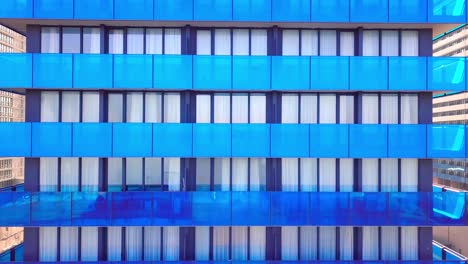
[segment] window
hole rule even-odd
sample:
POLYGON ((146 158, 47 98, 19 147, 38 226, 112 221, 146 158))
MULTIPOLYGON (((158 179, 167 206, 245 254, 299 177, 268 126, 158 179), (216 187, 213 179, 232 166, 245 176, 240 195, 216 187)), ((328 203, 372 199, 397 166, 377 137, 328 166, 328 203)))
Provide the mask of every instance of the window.
POLYGON ((42 27, 41 30, 41 52, 44 53, 60 53, 60 29, 57 27, 42 27))
POLYGON ((267 55, 267 29, 199 29, 196 32, 197 36, 196 47, 196 55, 267 55))
POLYGON ((80 53, 81 51, 81 30, 80 28, 72 27, 64 27, 62 30, 62 52, 65 53, 80 53))

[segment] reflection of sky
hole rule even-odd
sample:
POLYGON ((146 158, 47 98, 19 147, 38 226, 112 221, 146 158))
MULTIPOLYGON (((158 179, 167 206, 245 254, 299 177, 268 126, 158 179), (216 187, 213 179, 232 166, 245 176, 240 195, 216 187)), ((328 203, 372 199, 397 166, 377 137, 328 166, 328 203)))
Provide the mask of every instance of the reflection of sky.
POLYGON ((458 16, 463 15, 464 11, 465 4, 465 0, 434 0, 433 14, 438 15, 445 15, 458 16))

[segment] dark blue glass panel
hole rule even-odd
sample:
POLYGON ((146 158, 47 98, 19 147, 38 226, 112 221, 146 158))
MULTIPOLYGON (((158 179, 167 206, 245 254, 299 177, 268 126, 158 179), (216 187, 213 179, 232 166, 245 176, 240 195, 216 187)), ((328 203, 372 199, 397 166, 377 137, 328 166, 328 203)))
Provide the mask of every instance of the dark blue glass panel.
POLYGON ((192 124, 172 123, 166 123, 164 124, 153 124, 153 156, 160 157, 192 157, 192 124))
POLYGON ((466 23, 466 12, 465 8, 466 4, 466 0, 448 0, 450 1, 442 0, 428 0, 428 21, 434 23, 434 22, 453 23, 466 23))
POLYGON ((353 225, 373 226, 378 225, 385 225, 387 221, 387 214, 388 206, 387 208, 388 197, 388 193, 379 193, 349 193, 349 222, 353 225))
POLYGON ((233 90, 269 90, 271 87, 271 71, 270 73, 271 65, 271 61, 270 57, 264 56, 233 56, 233 81, 233 90))
POLYGON ((314 192, 310 192, 311 206, 311 225, 325 226, 336 225, 349 225, 348 221, 349 193, 329 192, 324 192, 320 193, 314 192))
POLYGON ((172 220, 173 214, 173 209, 172 192, 153 192, 152 224, 155 225, 170 225, 172 220))
POLYGON ((76 226, 107 226, 111 224, 110 219, 112 215, 111 206, 111 194, 105 193, 98 193, 94 192, 90 193, 86 192, 76 192, 72 194, 72 224, 76 226))
POLYGON ((67 226, 71 225, 71 193, 53 192, 43 192, 32 194, 31 203, 31 225, 36 226, 67 226))
POLYGON ((427 58, 423 57, 389 57, 389 90, 416 90, 423 91, 427 90, 427 58))
POLYGON ((465 158, 465 126, 461 125, 427 125, 427 156, 430 158, 465 158))
POLYGON ((74 2, 74 15, 75 19, 114 19, 114 13, 113 8, 114 0, 98 0, 100 1, 92 0, 79 0, 74 2))
POLYGON ((228 226, 231 225, 231 192, 193 192, 192 195, 193 202, 192 206, 193 222, 194 225, 224 225, 228 226))
POLYGON ((194 56, 193 59, 194 71, 193 75, 195 89, 217 89, 215 90, 224 89, 231 89, 232 74, 231 67, 231 56, 194 56))
POLYGON ((262 124, 232 124, 232 157, 270 157, 270 125, 262 124))
POLYGON ((388 5, 388 0, 350 0, 350 22, 388 22, 388 12, 389 14, 388 5))
POLYGON ((24 244, 21 244, 19 245, 14 249, 15 253, 15 260, 16 262, 23 261, 24 257, 24 244))
POLYGON ((233 20, 238 21, 265 21, 263 22, 271 21, 271 0, 233 0, 233 20))
POLYGON ((173 192, 172 195, 172 221, 174 225, 191 225, 193 222, 192 217, 193 215, 192 210, 193 212, 192 206, 193 206, 192 202, 193 198, 192 197, 192 193, 184 192, 173 192))
POLYGON ((193 124, 193 157, 231 157, 231 124, 193 124))
POLYGON ((432 207, 433 209, 430 215, 430 225, 444 225, 448 226, 457 225, 466 225, 468 222, 468 216, 466 202, 466 192, 439 192, 432 194, 432 207))
POLYGON ((10 123, 2 122, 0 125, 0 135, 3 135, 0 138, 0 156, 7 157, 27 157, 31 156, 31 123, 10 123))
POLYGON ((232 192, 232 225, 245 226, 258 226, 262 225, 266 226, 270 225, 270 193, 266 192, 232 192))
POLYGON ((232 10, 233 0, 193 0, 194 8, 194 20, 201 20, 222 21, 232 21, 232 10))
POLYGON ((10 262, 11 260, 11 252, 9 249, 5 251, 1 253, 0 254, 0 262, 10 262))
POLYGON ((133 226, 150 225, 152 216, 152 206, 153 194, 150 192, 115 192, 111 194, 112 196, 112 225, 133 226))
POLYGON ((418 226, 422 226, 427 225, 428 212, 430 209, 428 202, 428 198, 431 193, 389 193, 389 204, 388 221, 388 225, 397 226, 397 225, 418 226))
POLYGON ((428 57, 428 90, 441 91, 464 91, 466 83, 466 72, 465 70, 466 64, 465 58, 452 58, 446 57, 442 58, 438 57, 428 57))
POLYGON ((152 55, 130 55, 126 54, 124 55, 114 55, 114 88, 153 88, 153 67, 152 69, 153 64, 152 55))
POLYGON ((349 22, 350 19, 349 14, 350 8, 349 1, 337 0, 311 0, 311 22, 349 22))
POLYGON ((427 12, 428 8, 427 4, 428 0, 406 0, 402 1, 389 1, 389 22, 427 22, 427 12))
POLYGON ((113 59, 112 55, 106 54, 74 54, 73 61, 73 88, 113 88, 113 82, 112 78, 113 74, 112 70, 113 68, 113 59))
POLYGON ((73 123, 73 156, 78 157, 108 157, 112 156, 112 123, 73 123))
POLYGON ((153 20, 153 0, 114 0, 114 18, 117 20, 153 20))
POLYGON ((388 90, 388 57, 350 57, 350 90, 388 90))
POLYGON ((271 157, 309 157, 309 125, 283 124, 271 124, 271 157))
POLYGON ((43 18, 50 19, 54 18, 69 19, 73 19, 73 0, 34 0, 34 18, 43 18))
POLYGON ((331 57, 322 56, 318 57, 311 57, 311 90, 349 90, 349 57, 331 57))
POLYGON ((21 1, 15 0, 3 0, 1 5, 0 6, 0 17, 5 18, 32 18, 33 10, 32 0, 25 0, 21 1))
POLYGON ((152 157, 152 124, 148 123, 113 123, 113 157, 152 157))
POLYGON ((271 192, 271 225, 306 225, 310 224, 311 220, 310 199, 310 193, 306 192, 271 192))
POLYGON ((33 54, 33 88, 72 88, 72 54, 33 54))
POLYGON ((154 88, 171 89, 193 89, 192 78, 192 56, 174 55, 154 55, 154 88))
POLYGON ((277 90, 310 90, 310 57, 288 56, 273 56, 272 59, 272 89, 277 90))
POLYGON ((72 133, 72 127, 71 123, 32 123, 32 157, 67 157, 71 156, 72 133))
POLYGON ((389 125, 388 138, 388 156, 394 158, 426 158, 426 125, 389 125))
POLYGON ((294 21, 303 22, 310 21, 311 15, 311 5, 310 0, 272 0, 272 21, 283 21, 287 22, 294 21))
POLYGON ((443 260, 442 252, 443 250, 443 245, 440 245, 440 246, 434 243, 432 244, 433 260, 443 260))
POLYGON ((193 20, 193 2, 185 0, 154 0, 154 19, 157 20, 193 20))
POLYGON ((3 88, 32 88, 32 54, 0 54, 0 70, 2 73, 0 76, 0 82, 3 88))
POLYGON ((2 217, 0 217, 0 226, 28 226, 30 219, 30 201, 31 197, 29 193, 9 192, 0 192, 0 210, 2 213, 2 217))
POLYGON ((310 125, 310 156, 313 157, 330 158, 349 157, 349 151, 348 147, 349 143, 349 129, 348 125, 321 124, 319 125, 310 125))
POLYGON ((349 146, 350 150, 350 157, 355 158, 382 158, 387 157, 387 125, 375 125, 369 124, 367 125, 350 125, 350 142, 349 146))

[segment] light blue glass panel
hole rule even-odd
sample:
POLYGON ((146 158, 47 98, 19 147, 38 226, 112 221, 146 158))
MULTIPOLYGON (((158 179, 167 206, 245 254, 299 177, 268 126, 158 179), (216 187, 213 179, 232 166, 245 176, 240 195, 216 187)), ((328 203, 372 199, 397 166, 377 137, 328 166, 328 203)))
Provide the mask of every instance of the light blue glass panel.
POLYGON ((310 193, 306 192, 271 192, 271 225, 284 225, 288 226, 293 225, 306 225, 310 224, 311 220, 310 193))
POLYGON ((272 89, 277 90, 310 90, 310 57, 288 56, 273 56, 272 59, 272 89))
POLYGON ((350 57, 350 90, 359 90, 363 91, 372 90, 388 90, 388 57, 350 57))
POLYGON ((152 124, 148 123, 113 123, 113 157, 148 157, 152 156, 152 124))
POLYGON ((311 57, 311 90, 349 90, 349 57, 333 57, 322 56, 318 57, 311 57))
POLYGON ((153 20, 153 0, 114 0, 114 19, 119 20, 153 20))
POLYGON ((193 89, 192 80, 192 56, 176 55, 154 55, 154 88, 171 89, 193 89))
POLYGON ((30 215, 30 194, 28 193, 11 192, 0 192, 0 210, 2 213, 2 217, 0 217, 0 225, 3 226, 21 226, 19 225, 27 226, 29 225, 30 215))
POLYGON ((0 70, 2 73, 0 76, 0 83, 2 88, 32 88, 32 54, 0 54, 0 70))
POLYGON ((154 19, 157 20, 193 20, 193 1, 181 0, 154 0, 154 19))
POLYGON ((245 226, 266 226, 270 225, 270 192, 232 192, 232 225, 245 226))
POLYGON ((427 154, 429 158, 465 158, 465 126, 461 125, 427 125, 427 154))
POLYGON ((5 18, 32 18, 33 10, 32 0, 24 0, 20 1, 16 0, 2 0, 0 7, 0 17, 5 18))
POLYGON ((67 226, 71 225, 71 193, 59 192, 43 192, 32 194, 31 201, 31 225, 36 226, 67 226))
POLYGON ((270 90, 271 86, 271 61, 270 57, 264 56, 233 56, 232 62, 233 64, 233 86, 233 90, 270 90))
POLYGON ((414 90, 423 91, 427 90, 427 58, 423 57, 389 57, 389 90, 396 90, 400 91, 409 90, 414 90))
POLYGON ((34 88, 72 88, 72 54, 33 54, 33 84, 34 88))
POLYGON ((32 123, 32 157, 67 157, 71 156, 72 138, 72 127, 71 123, 32 123))
POLYGON ((271 0, 233 0, 233 20, 238 21, 262 21, 264 22, 271 21, 271 0))
POLYGON ((428 90, 441 91, 461 91, 465 90, 466 80, 466 71, 465 69, 466 65, 465 58, 435 57, 429 57, 428 60, 428 90))
POLYGON ((466 262, 466 257, 454 251, 449 249, 445 249, 446 255, 446 261, 452 261, 466 262))
POLYGON ((287 124, 271 124, 271 157, 309 157, 309 125, 287 124))
POLYGON ((388 22, 388 11, 389 13, 388 4, 388 0, 350 0, 350 10, 351 8, 350 17, 350 22, 388 22))
POLYGON ((433 259, 434 260, 443 260, 442 255, 443 247, 439 246, 438 245, 433 243, 432 245, 433 259))
POLYGON ((223 225, 227 226, 231 225, 231 192, 193 192, 192 195, 193 202, 192 206, 193 220, 193 225, 223 225))
POLYGON ((14 249, 15 253, 15 262, 19 262, 24 260, 24 244, 21 244, 19 245, 14 249))
POLYGON ((264 124, 232 124, 232 157, 270 157, 270 125, 264 124))
POLYGON ((349 220, 348 216, 349 212, 348 208, 349 204, 349 193, 331 192, 323 192, 319 193, 315 192, 311 192, 310 195, 311 203, 311 225, 325 226, 349 225, 349 220))
POLYGON ((112 78, 113 74, 113 59, 112 55, 106 54, 74 54, 73 61, 73 88, 97 88, 101 89, 106 88, 113 88, 113 82, 112 78))
POLYGON ((311 5, 310 0, 272 0, 272 21, 280 21, 291 22, 289 21, 305 22, 310 21, 311 15, 311 5))
POLYGON ((349 1, 337 0, 311 0, 311 22, 349 22, 350 17, 349 16, 350 7, 349 5, 349 1))
POLYGON ((153 124, 153 156, 158 157, 192 157, 192 124, 172 123, 166 123, 164 124, 153 124))
POLYGON ((194 77, 193 75, 195 89, 221 89, 225 90, 226 89, 230 90, 232 85, 231 56, 193 56, 194 77))
POLYGON ((366 125, 350 125, 350 157, 355 158, 383 158, 387 157, 387 125, 375 125, 370 124, 366 125))
POLYGON ((395 226, 395 225, 414 226, 422 226, 427 225, 428 214, 430 207, 428 200, 430 193, 407 192, 405 193, 389 193, 389 202, 388 225, 395 226))
POLYGON ((0 254, 0 262, 10 262, 11 260, 11 252, 8 248, 8 250, 4 251, 1 253, 0 254))
POLYGON ((31 156, 31 123, 14 123, 0 122, 0 135, 2 135, 0 138, 0 156, 5 157, 27 157, 31 156))
POLYGON ((151 55, 130 55, 127 54, 123 55, 114 55, 114 88, 153 88, 153 82, 152 78, 153 74, 153 63, 151 55))
POLYGON ((198 21, 199 20, 206 21, 204 20, 213 21, 232 21, 232 10, 233 0, 193 0, 194 8, 194 20, 198 21))
POLYGON ((447 226, 458 225, 466 225, 468 219, 468 215, 467 213, 465 192, 439 192, 432 194, 432 201, 433 205, 431 214, 430 225, 443 225, 447 226))
POLYGON ((92 0, 74 0, 74 15, 75 19, 107 19, 112 20, 114 17, 114 0, 98 0, 100 1, 92 0))
POLYGON ((78 157, 112 157, 112 123, 73 123, 73 156, 78 157))
POLYGON ((136 226, 149 225, 151 224, 152 210, 152 206, 153 194, 150 192, 115 192, 111 194, 112 198, 112 224, 118 226, 136 226))
POLYGON ((100 193, 92 192, 94 193, 82 192, 76 192, 72 194, 72 225, 77 226, 106 226, 110 225, 110 219, 112 215, 110 193, 100 193))
POLYGON ((73 0, 34 0, 34 18, 43 18, 50 19, 54 18, 69 19, 73 19, 73 0))
POLYGON ((402 1, 389 1, 389 22, 427 22, 427 0, 406 0, 402 1))
POLYGON ((193 157, 231 157, 231 124, 193 124, 193 157))
POLYGON ((318 125, 310 125, 310 157, 331 158, 338 158, 342 157, 344 158, 349 157, 348 148, 349 142, 348 125, 322 124, 318 125))
POLYGON ((349 223, 352 223, 352 225, 373 226, 386 225, 387 221, 388 201, 388 193, 349 193, 349 223))
POLYGON ((466 4, 466 0, 428 0, 428 21, 434 23, 434 22, 449 23, 466 23, 466 12, 465 8, 466 4))
POLYGON ((388 156, 392 158, 426 158, 426 125, 389 125, 388 138, 388 156))

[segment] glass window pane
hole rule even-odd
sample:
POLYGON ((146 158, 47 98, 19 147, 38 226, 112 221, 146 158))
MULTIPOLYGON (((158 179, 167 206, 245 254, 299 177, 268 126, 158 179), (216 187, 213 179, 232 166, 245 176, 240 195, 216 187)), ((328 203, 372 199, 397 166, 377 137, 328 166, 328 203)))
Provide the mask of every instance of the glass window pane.
POLYGON ((123 95, 121 94, 117 94, 113 93, 108 95, 108 122, 123 122, 123 95))
POLYGON ((301 55, 304 56, 317 56, 318 54, 318 34, 317 30, 302 30, 301 35, 301 55))
POLYGON ((80 93, 78 92, 73 92, 65 91, 63 92, 62 93, 62 122, 80 122, 80 93))
POLYGON ((250 161, 250 191, 266 191, 266 159, 262 158, 251 158, 250 161))
POLYGON ((401 56, 418 56, 419 54, 419 32, 417 31, 413 31, 405 30, 401 32, 401 56))
POLYGON ((317 123, 317 96, 315 95, 302 94, 300 98, 301 98, 300 111, 300 123, 309 124, 317 123))
POLYGON ((41 53, 59 53, 60 51, 60 37, 59 32, 60 32, 58 27, 42 27, 41 30, 41 53))
POLYGON ((340 123, 343 124, 353 124, 354 122, 354 96, 345 95, 341 95, 343 96, 340 96, 340 123))
POLYGON ((418 95, 416 94, 402 94, 401 97, 401 123, 404 124, 418 124, 419 119, 418 116, 418 95))
POLYGON ((233 94, 232 99, 232 123, 248 123, 248 117, 249 113, 248 108, 248 101, 249 99, 248 94, 233 94))
POLYGON ((109 54, 123 54, 124 49, 123 48, 123 44, 124 40, 123 35, 124 37, 124 31, 119 29, 120 30, 109 30, 109 54))
POLYGON ((324 124, 335 124, 336 122, 336 95, 332 94, 321 94, 319 98, 320 100, 319 107, 320 105, 319 118, 319 123, 324 124))
MULTIPOLYGON (((180 169, 180 158, 164 158, 163 164, 164 168, 163 174, 164 176, 164 190, 173 191, 180 191, 181 189, 181 185, 180 180, 181 180, 180 169)), ((185 185, 182 189, 183 190, 185 190, 185 185)))
POLYGON ((200 94, 196 96, 196 122, 199 123, 211 123, 211 95, 200 95, 200 94))
POLYGON ((335 30, 320 30, 320 56, 336 56, 337 54, 337 34, 335 30))
POLYGON ((145 183, 147 187, 151 190, 157 190, 161 191, 162 189, 161 181, 162 179, 162 169, 161 171, 162 165, 162 159, 160 158, 146 158, 145 161, 145 183))
POLYGON ((231 31, 228 29, 216 29, 215 32, 215 47, 214 54, 217 55, 231 55, 231 31))
POLYGON ((299 55, 299 30, 283 30, 282 35, 282 55, 285 56, 290 55, 295 56, 299 55))
POLYGON ((211 31, 209 30, 199 30, 197 31, 196 50, 196 54, 199 55, 211 55, 211 31))
POLYGON ((41 122, 59 122, 59 92, 53 91, 45 91, 41 92, 41 122))
POLYGON ((377 94, 364 94, 362 97, 362 123, 365 124, 378 124, 379 120, 379 113, 378 109, 379 103, 378 99, 379 99, 377 94))
POLYGON ((127 94, 127 103, 126 107, 127 112, 126 114, 127 122, 135 122, 139 123, 143 122, 143 93, 141 92, 131 92, 127 94))
POLYGON ((144 44, 143 45, 144 37, 144 29, 140 28, 129 28, 127 31, 127 54, 143 54, 144 44))
POLYGON ((168 93, 164 94, 164 122, 167 123, 179 123, 180 121, 180 94, 176 93, 168 93))
POLYGON ((150 123, 161 123, 162 121, 162 96, 160 93, 148 92, 149 93, 145 93, 145 122, 150 123))
POLYGON ((379 56, 379 32, 376 30, 364 30, 363 33, 363 56, 379 56))
POLYGON ((249 55, 249 30, 245 29, 234 29, 233 32, 233 55, 249 55))
POLYGON ((397 30, 383 30, 382 33, 382 45, 381 50, 382 48, 381 55, 384 56, 398 56, 399 54, 399 35, 397 30))
POLYGON ((244 158, 233 158, 232 161, 232 191, 247 191, 248 189, 248 159, 244 158))
POLYGON ((62 49, 62 53, 80 53, 81 51, 81 43, 80 28, 77 28, 65 27, 61 30, 63 30, 62 49))
POLYGON ((397 124, 398 122, 398 95, 396 94, 382 94, 381 97, 381 123, 384 124, 397 124))
POLYGON ((266 96, 263 94, 252 94, 250 97, 250 123, 266 123, 266 96))
POLYGON ((256 30, 251 30, 251 55, 254 55, 263 56, 267 55, 267 48, 268 46, 267 41, 268 43, 267 34, 267 30, 261 29, 254 29, 256 30))
POLYGON ((163 37, 162 33, 162 29, 146 29, 146 54, 162 54, 163 45, 162 44, 163 37))
POLYGON ((167 28, 166 27, 164 37, 165 35, 164 42, 164 54, 181 54, 181 30, 177 28, 167 28))
POLYGON ((100 97, 99 92, 83 92, 82 99, 83 97, 82 114, 82 122, 99 122, 100 112, 100 97))
POLYGON ((215 94, 214 97, 214 123, 230 123, 231 110, 230 107, 231 106, 230 101, 231 98, 229 94, 215 94))
POLYGON ((282 116, 281 119, 281 123, 290 123, 297 124, 299 120, 299 96, 296 94, 283 94, 282 97, 282 101, 281 105, 282 109, 281 112, 282 116))
POLYGON ((100 29, 98 28, 83 28, 83 53, 88 53, 97 54, 101 53, 101 44, 100 29))
POLYGON ((341 32, 340 35, 340 56, 354 56, 355 54, 355 45, 354 32, 341 32))
POLYGON ((126 158, 126 183, 128 190, 139 190, 142 188, 143 180, 143 159, 141 158, 126 158))
POLYGON ((214 190, 217 191, 229 191, 230 189, 230 159, 228 158, 215 158, 214 161, 214 190))
POLYGON ((211 160, 208 158, 199 158, 197 159, 196 160, 196 190, 199 191, 209 191, 210 189, 211 167, 211 160))

